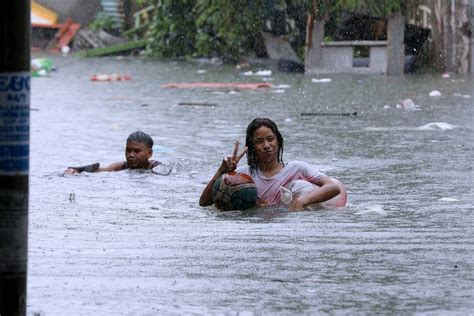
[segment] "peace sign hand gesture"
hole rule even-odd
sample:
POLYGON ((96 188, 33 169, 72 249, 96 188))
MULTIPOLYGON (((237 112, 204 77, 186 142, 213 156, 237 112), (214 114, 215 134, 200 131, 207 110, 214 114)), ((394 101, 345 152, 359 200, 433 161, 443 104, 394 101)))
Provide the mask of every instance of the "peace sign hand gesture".
POLYGON ((239 149, 239 141, 236 141, 234 147, 232 156, 224 158, 219 168, 216 173, 208 184, 207 184, 200 197, 199 204, 201 206, 205 206, 212 205, 213 203, 212 195, 213 185, 222 174, 235 171, 237 167, 237 165, 241 158, 245 155, 247 151, 247 147, 245 147, 240 154, 238 153, 239 149))
POLYGON ((219 168, 218 173, 222 174, 232 172, 236 170, 238 163, 241 159, 246 153, 247 151, 247 147, 244 147, 244 148, 241 153, 238 153, 239 149, 239 141, 236 141, 234 147, 232 156, 231 156, 224 158, 219 168))

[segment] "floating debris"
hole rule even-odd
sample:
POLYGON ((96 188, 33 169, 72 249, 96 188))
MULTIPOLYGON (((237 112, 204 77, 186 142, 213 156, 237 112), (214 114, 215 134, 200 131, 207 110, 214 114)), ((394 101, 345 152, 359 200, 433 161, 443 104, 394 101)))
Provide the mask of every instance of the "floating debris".
POLYGON ((468 94, 464 94, 464 95, 460 93, 453 93, 453 96, 457 97, 461 97, 466 99, 470 99, 471 97, 472 96, 468 94))
POLYGON ((269 83, 238 83, 240 82, 235 83, 207 82, 195 82, 193 83, 168 83, 161 86, 164 88, 187 89, 200 88, 216 88, 214 89, 222 88, 226 89, 230 88, 239 89, 253 89, 266 88, 270 88, 273 86, 269 83))
POLYGON ((36 58, 31 60, 31 76, 34 77, 42 77, 49 76, 52 71, 54 70, 54 66, 52 60, 48 58, 36 58))
POLYGON ((332 81, 332 79, 330 78, 322 78, 320 79, 312 78, 311 82, 316 83, 328 83, 332 81))
POLYGON ((178 105, 183 106, 196 106, 209 107, 213 107, 217 106, 217 104, 204 102, 179 102, 178 105))
POLYGON ((359 114, 356 112, 348 113, 350 112, 340 113, 321 112, 304 112, 300 114, 302 115, 300 116, 355 116, 359 114))
POLYGON ((131 77, 129 75, 111 74, 95 74, 89 79, 92 81, 110 82, 113 81, 126 81, 131 80, 131 77))
POLYGON ((254 72, 252 71, 248 71, 241 73, 241 75, 246 76, 270 76, 272 75, 272 71, 270 70, 261 70, 259 71, 254 72))
POLYGON ((457 126, 444 122, 432 122, 416 128, 416 130, 451 130, 457 128, 457 126))
POLYGON ((383 209, 381 205, 374 205, 372 206, 371 206, 366 210, 359 211, 354 214, 357 215, 379 215, 383 216, 387 215, 387 212, 384 210, 383 209))
POLYGON ((431 97, 440 97, 442 95, 440 91, 436 90, 434 90, 430 92, 429 95, 431 97))
POLYGON ((420 110, 420 106, 416 105, 412 99, 409 98, 402 101, 396 105, 396 108, 400 109, 413 110, 420 110))
POLYGON ((443 197, 444 198, 440 198, 439 201, 448 202, 455 202, 459 201, 459 200, 455 198, 443 197))

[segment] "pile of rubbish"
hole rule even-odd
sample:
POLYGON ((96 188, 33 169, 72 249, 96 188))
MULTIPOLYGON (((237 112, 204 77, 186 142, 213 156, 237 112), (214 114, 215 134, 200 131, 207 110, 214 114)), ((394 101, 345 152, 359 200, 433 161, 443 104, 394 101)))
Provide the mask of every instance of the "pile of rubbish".
POLYGON ((36 58, 31 60, 31 76, 34 77, 45 77, 50 76, 51 72, 55 70, 52 60, 48 58, 36 58))

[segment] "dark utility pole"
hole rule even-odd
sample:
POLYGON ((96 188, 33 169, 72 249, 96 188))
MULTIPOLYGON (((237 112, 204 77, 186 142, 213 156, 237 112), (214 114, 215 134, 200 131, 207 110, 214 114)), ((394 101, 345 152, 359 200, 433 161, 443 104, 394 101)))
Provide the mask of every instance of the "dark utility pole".
POLYGON ((28 214, 29 155, 30 76, 30 0, 5 0, 0 3, 0 315, 26 315, 27 262, 28 214))

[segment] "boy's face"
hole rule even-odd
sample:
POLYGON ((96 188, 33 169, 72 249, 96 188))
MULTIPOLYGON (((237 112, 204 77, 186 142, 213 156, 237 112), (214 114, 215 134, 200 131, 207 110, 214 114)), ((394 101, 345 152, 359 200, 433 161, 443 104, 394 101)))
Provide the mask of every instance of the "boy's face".
POLYGON ((131 141, 127 143, 125 152, 126 158, 129 168, 134 169, 143 169, 148 168, 149 162, 150 157, 151 158, 152 154, 152 150, 142 143, 131 141))

